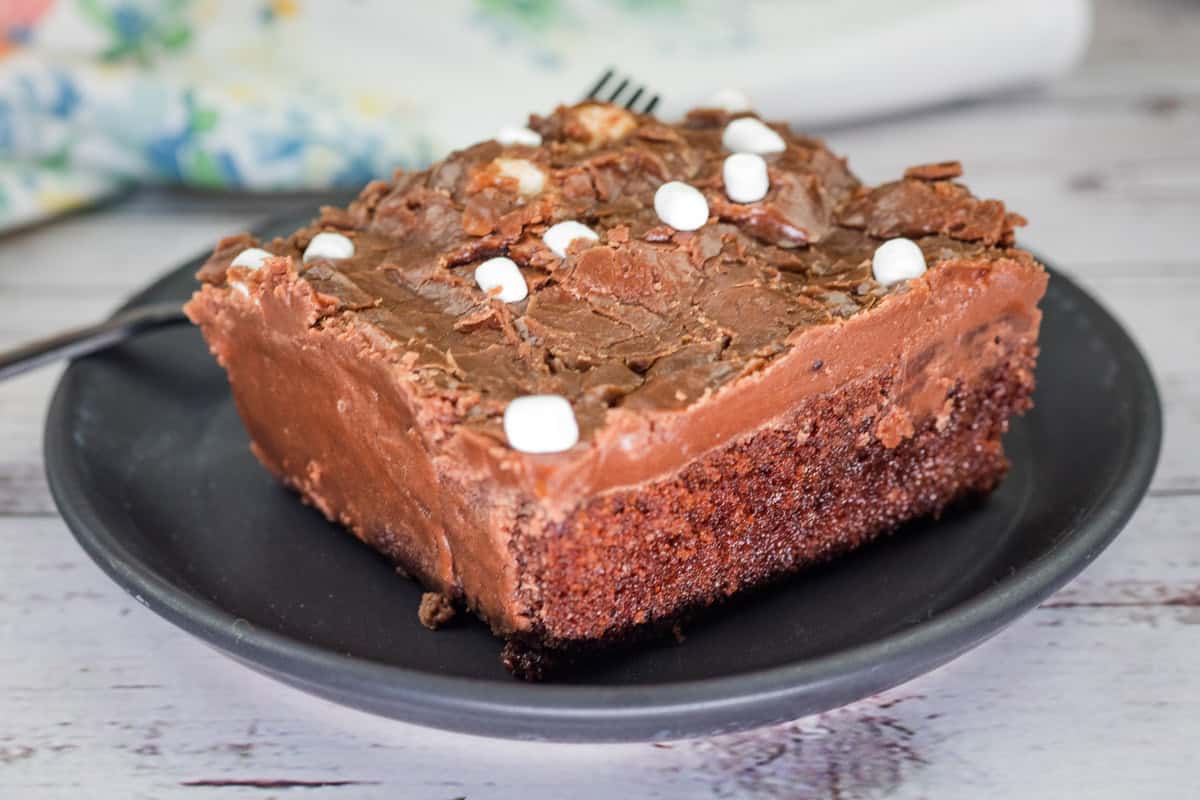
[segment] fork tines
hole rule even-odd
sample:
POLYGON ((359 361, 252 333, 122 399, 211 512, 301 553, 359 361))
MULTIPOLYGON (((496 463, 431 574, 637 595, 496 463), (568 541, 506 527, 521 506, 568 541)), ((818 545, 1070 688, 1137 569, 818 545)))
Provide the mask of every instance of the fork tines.
POLYGON ((621 78, 614 88, 607 88, 616 75, 615 69, 609 68, 599 79, 585 96, 584 100, 597 100, 617 104, 623 104, 626 109, 639 113, 647 114, 651 113, 657 105, 660 99, 658 94, 651 95, 641 110, 636 107, 638 103, 648 92, 647 87, 641 86, 631 87, 632 80, 628 77, 621 78), (632 92, 623 98, 627 91, 632 88, 632 92))

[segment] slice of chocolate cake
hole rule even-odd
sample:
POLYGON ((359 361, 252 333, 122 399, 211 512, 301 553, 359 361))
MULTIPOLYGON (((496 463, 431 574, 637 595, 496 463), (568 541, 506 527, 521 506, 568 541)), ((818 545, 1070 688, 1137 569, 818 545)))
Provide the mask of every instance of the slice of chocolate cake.
POLYGON ((530 119, 530 129, 453 154, 430 169, 369 184, 347 209, 332 208, 286 240, 225 239, 199 274, 204 285, 186 307, 227 373, 256 456, 284 482, 452 604, 468 606, 508 641, 509 666, 528 674, 543 655, 628 639, 743 590, 848 551, 914 517, 938 513, 958 496, 992 490, 1007 469, 1000 441, 1010 416, 1029 407, 1045 273, 1027 253, 1013 249, 1013 226, 1022 221, 997 201, 975 199, 960 183, 957 163, 913 167, 899 181, 867 188, 820 142, 748 116, 701 109, 674 125, 603 104, 584 104, 530 119))

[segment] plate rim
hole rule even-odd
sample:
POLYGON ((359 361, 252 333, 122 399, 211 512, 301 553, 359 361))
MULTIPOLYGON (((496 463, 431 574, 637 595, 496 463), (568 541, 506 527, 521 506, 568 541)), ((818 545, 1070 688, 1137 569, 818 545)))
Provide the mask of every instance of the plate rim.
MULTIPOLYGON (((346 655, 268 629, 241 625, 233 614, 167 579, 132 554, 106 525, 70 472, 69 407, 81 371, 72 363, 58 380, 44 424, 44 459, 48 484, 59 512, 81 546, 109 577, 141 603, 176 626, 253 669, 302 690, 351 707, 405 721, 465 733, 508 738, 566 741, 651 741, 717 734, 779 722, 834 707, 900 684, 953 659, 997 633, 1080 573, 1116 538, 1143 499, 1157 467, 1162 435, 1161 401, 1150 367, 1134 340, 1107 309, 1062 272, 1046 266, 1056 290, 1065 291, 1096 327, 1133 380, 1134 414, 1144 425, 1111 488, 1070 536, 1015 573, 926 620, 886 636, 813 658, 735 675, 644 686, 608 686, 533 684, 442 675, 346 655)), ((138 305, 167 282, 204 259, 200 256, 160 276, 121 307, 138 305)), ((280 224, 281 217, 260 227, 267 232, 280 224)))

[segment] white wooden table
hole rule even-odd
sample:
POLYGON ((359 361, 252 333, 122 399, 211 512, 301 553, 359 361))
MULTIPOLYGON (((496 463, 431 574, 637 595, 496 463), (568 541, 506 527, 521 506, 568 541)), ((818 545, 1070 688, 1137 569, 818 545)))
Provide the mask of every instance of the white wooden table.
MULTIPOLYGON (((1160 383, 1167 421, 1163 455, 1150 495, 1125 532, 1085 575, 994 640, 934 673, 850 707, 783 726, 712 739, 655 745, 548 745, 494 741, 427 730, 350 711, 286 688, 232 663, 144 609, 109 582, 75 544, 54 509, 43 478, 40 428, 58 370, 43 371, 0 385, 0 798, 86 797, 216 797, 453 798, 781 797, 1172 798, 1194 796, 1200 786, 1194 749, 1200 738, 1200 260, 1200 4, 1186 0, 1101 2, 1093 51, 1078 73, 1053 88, 830 132, 828 138, 866 180, 888 179, 910 163, 960 157, 976 192, 1003 198, 1032 220, 1022 239, 1076 277, 1125 323, 1147 353, 1160 383)), ((102 314, 153 275, 276 209, 259 202, 157 191, 0 239, 0 348, 102 314)))

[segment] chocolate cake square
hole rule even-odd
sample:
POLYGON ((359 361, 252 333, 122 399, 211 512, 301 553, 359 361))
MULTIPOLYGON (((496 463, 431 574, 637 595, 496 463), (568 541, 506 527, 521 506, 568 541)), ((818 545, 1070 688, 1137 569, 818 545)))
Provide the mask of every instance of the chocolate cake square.
POLYGON ((255 454, 280 480, 451 604, 473 610, 508 642, 504 657, 517 674, 534 675, 546 659, 659 631, 722 599, 858 547, 912 518, 937 514, 958 497, 993 490, 1008 468, 1000 441, 1011 416, 1030 407, 1045 271, 1013 243, 1013 229, 1023 221, 998 201, 976 199, 959 182, 955 162, 914 167, 896 182, 866 187, 819 141, 748 115, 701 108, 674 125, 606 104, 586 103, 530 118, 529 128, 452 154, 429 169, 370 183, 347 208, 325 208, 310 226, 266 244, 245 235, 224 239, 198 275, 203 285, 186 307, 227 374, 255 454))

